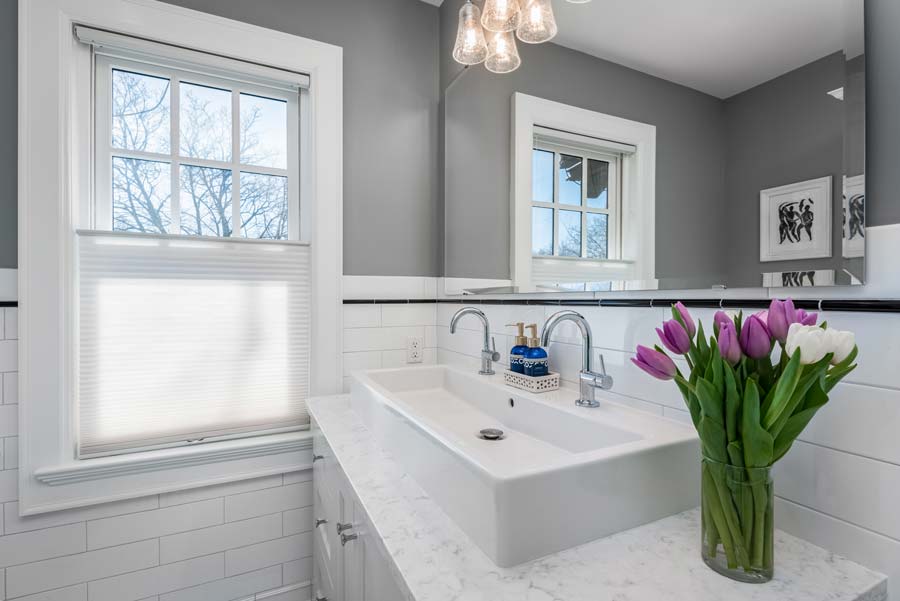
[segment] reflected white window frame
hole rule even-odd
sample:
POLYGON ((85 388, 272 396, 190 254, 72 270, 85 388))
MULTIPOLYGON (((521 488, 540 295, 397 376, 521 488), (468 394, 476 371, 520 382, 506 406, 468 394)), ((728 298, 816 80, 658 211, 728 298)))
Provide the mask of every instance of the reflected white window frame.
POLYGON ((300 186, 300 112, 304 106, 302 90, 295 93, 164 65, 156 57, 145 62, 112 54, 99 54, 94 57, 94 84, 93 103, 94 125, 94 155, 93 204, 89 229, 113 230, 112 158, 117 157, 170 163, 170 170, 170 234, 181 235, 181 165, 226 170, 231 171, 231 237, 242 238, 240 206, 241 202, 240 172, 286 177, 288 184, 288 240, 309 242, 309 228, 300 228, 304 220, 300 186), (112 72, 118 70, 170 80, 169 154, 116 148, 112 144, 112 72), (182 82, 231 91, 231 161, 224 161, 195 158, 181 154, 180 142, 180 86, 182 82), (287 102, 287 169, 282 169, 242 163, 240 155, 240 134, 241 128, 240 95, 245 94, 287 102))
POLYGON ((510 275, 513 286, 524 292, 544 291, 545 284, 614 281, 613 289, 627 289, 629 282, 639 281, 645 284, 655 280, 656 126, 601 113, 517 92, 512 95, 510 218, 510 275), (621 199, 619 210, 619 259, 598 260, 577 257, 534 256, 532 252, 532 155, 537 137, 556 143, 584 145, 587 138, 592 149, 598 145, 609 151, 622 152, 620 171, 621 199))
MULTIPOLYGON (((621 258, 620 239, 620 222, 619 217, 621 205, 621 155, 599 150, 588 150, 582 147, 570 146, 535 140, 533 149, 553 153, 553 203, 534 201, 532 195, 531 207, 547 208, 553 211, 553 257, 561 256, 559 250, 561 235, 559 228, 559 211, 569 211, 581 213, 581 253, 579 258, 585 260, 598 260, 587 255, 588 235, 588 214, 607 215, 607 260, 617 260, 621 258), (560 199, 561 158, 563 154, 582 158, 581 205, 561 204, 560 199), (609 163, 609 172, 606 210, 588 207, 588 159, 609 163)), ((547 256, 533 254, 533 257, 547 256)))

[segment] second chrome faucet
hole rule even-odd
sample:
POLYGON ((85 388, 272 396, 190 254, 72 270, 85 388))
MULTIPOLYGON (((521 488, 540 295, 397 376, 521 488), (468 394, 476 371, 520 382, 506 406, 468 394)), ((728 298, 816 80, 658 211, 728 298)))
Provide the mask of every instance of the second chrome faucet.
POLYGON ((473 307, 466 307, 457 311, 451 319, 450 326, 450 333, 454 335, 459 319, 467 315, 472 315, 481 320, 483 327, 483 348, 481 352, 481 368, 478 374, 485 375, 492 375, 495 373, 492 367, 492 363, 500 360, 500 355, 496 349, 496 345, 490 333, 490 327, 489 322, 485 314, 480 310, 473 307))
POLYGON ((549 345, 551 332, 558 324, 564 321, 570 321, 576 324, 582 334, 583 342, 582 368, 579 374, 580 396, 575 402, 578 406, 594 408, 599 407, 600 403, 595 399, 595 392, 597 388, 605 390, 612 388, 613 380, 606 372, 602 354, 600 357, 601 369, 599 373, 592 371, 592 334, 590 326, 585 318, 579 313, 569 310, 564 310, 556 313, 550 317, 544 325, 541 336, 541 344, 544 348, 549 345))

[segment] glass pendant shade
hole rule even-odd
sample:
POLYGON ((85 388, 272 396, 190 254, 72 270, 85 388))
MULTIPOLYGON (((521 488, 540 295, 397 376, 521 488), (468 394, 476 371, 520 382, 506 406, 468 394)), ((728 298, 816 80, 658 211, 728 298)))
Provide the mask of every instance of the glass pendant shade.
POLYGON ((469 0, 459 10, 459 22, 457 36, 452 55, 457 62, 466 65, 474 65, 483 62, 487 56, 488 52, 483 30, 480 22, 481 10, 469 0))
POLYGON ((485 0, 484 8, 482 14, 482 24, 485 29, 491 32, 512 32, 519 26, 521 13, 519 0, 485 0))
POLYGON ((525 0, 519 25, 516 32, 518 39, 526 43, 536 44, 550 41, 557 33, 558 29, 552 7, 551 0, 525 0))
POLYGON ((515 37, 512 32, 497 32, 488 34, 488 55, 484 66, 490 71, 494 73, 507 73, 515 70, 520 66, 521 60, 516 45, 515 37))

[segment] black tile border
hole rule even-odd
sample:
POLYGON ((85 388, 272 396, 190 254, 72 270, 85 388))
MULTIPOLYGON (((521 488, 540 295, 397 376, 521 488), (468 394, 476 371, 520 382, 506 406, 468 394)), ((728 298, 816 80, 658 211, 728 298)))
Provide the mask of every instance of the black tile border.
MULTIPOLYGON (((757 309, 765 309, 769 307, 771 300, 758 298, 748 299, 735 298, 713 299, 598 299, 536 298, 512 299, 481 299, 472 297, 437 299, 344 299, 343 304, 347 305, 370 304, 469 304, 492 305, 533 305, 575 307, 632 307, 639 308, 668 307, 679 300, 688 308, 711 308, 734 309, 740 308, 757 309)), ((798 299, 793 302, 797 308, 813 311, 868 312, 877 313, 900 313, 900 300, 808 299, 798 299)))
POLYGON ((19 302, 15 301, 0 301, 0 308, 6 307, 13 308, 17 307, 19 302))

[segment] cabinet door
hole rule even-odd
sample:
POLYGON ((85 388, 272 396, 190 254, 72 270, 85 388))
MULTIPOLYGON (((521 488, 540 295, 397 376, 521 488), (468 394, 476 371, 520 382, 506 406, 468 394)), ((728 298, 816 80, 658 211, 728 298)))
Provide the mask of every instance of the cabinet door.
POLYGON ((344 575, 345 567, 344 550, 337 529, 338 523, 349 523, 352 518, 352 504, 346 495, 346 490, 342 485, 329 490, 330 481, 326 480, 326 484, 322 485, 321 473, 314 472, 314 514, 316 520, 327 520, 314 529, 314 589, 318 598, 326 598, 330 601, 341 601, 353 599, 353 596, 347 596, 344 589, 344 575))
POLYGON ((401 593, 391 572, 389 562, 370 522, 361 505, 354 500, 353 511, 356 539, 345 544, 345 588, 348 601, 401 601, 405 598, 401 593))

